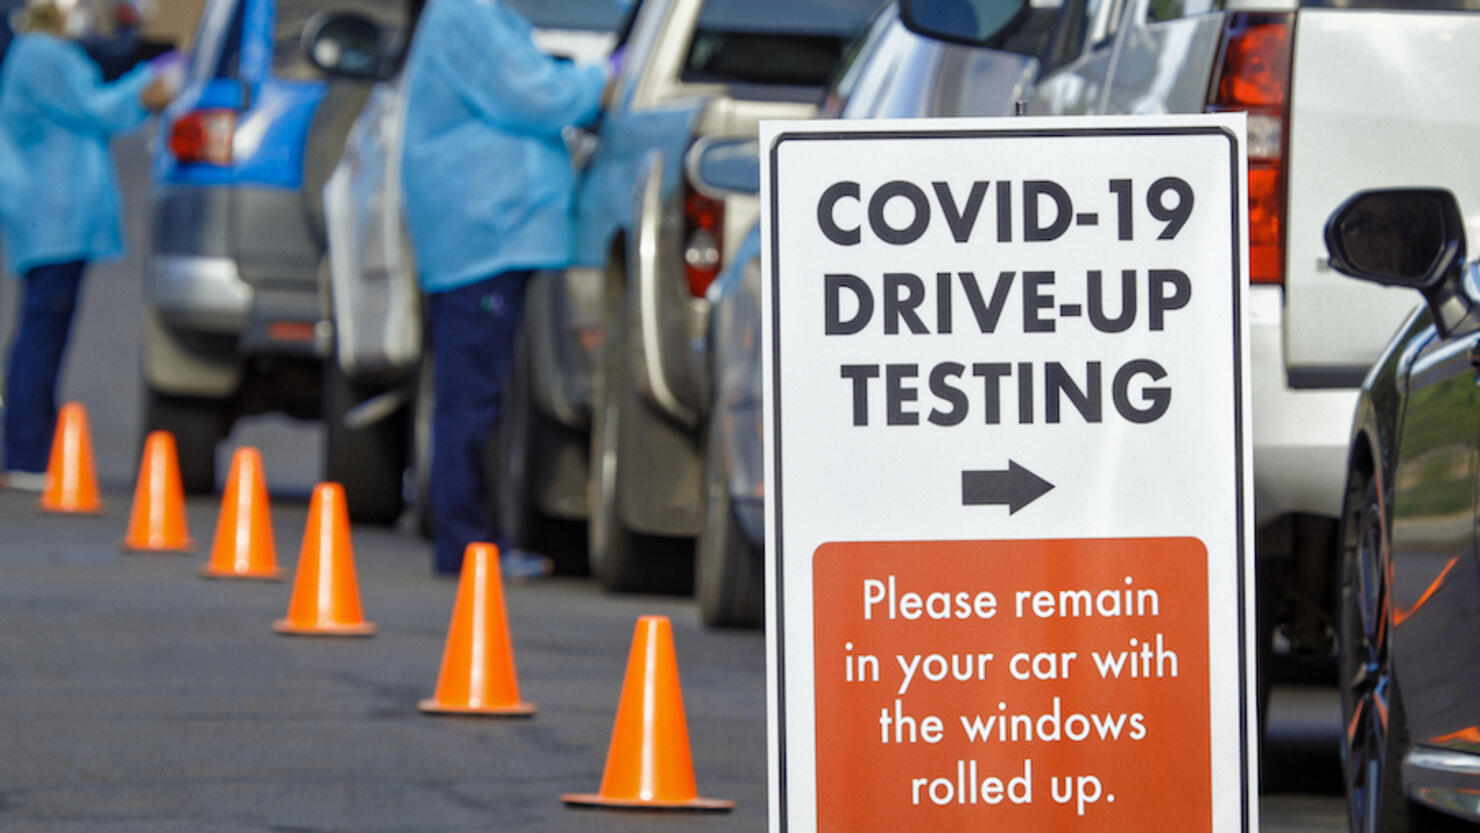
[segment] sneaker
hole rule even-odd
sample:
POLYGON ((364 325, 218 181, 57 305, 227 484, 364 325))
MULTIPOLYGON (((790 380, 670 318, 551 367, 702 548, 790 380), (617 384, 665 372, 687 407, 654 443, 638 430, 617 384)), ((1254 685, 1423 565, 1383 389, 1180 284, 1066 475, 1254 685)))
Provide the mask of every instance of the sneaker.
POLYGON ((547 576, 553 573, 554 565, 552 559, 534 552, 511 548, 500 552, 500 569, 503 576, 512 581, 522 581, 547 576))
POLYGON ((12 470, 4 473, 4 480, 5 488, 14 490, 39 493, 44 490, 46 483, 46 474, 42 472, 32 472, 17 470, 12 470))

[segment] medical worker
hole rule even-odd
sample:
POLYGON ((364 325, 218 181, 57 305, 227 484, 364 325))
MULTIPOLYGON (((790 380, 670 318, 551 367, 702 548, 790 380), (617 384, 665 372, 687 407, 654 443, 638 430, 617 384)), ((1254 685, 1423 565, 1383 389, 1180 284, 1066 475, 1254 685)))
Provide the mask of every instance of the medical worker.
POLYGON ((456 575, 467 543, 478 540, 507 545, 487 512, 484 449, 498 423, 515 333, 532 270, 566 266, 572 246, 572 170, 561 129, 595 119, 602 104, 607 83, 606 70, 556 60, 534 47, 531 24, 500 0, 431 0, 418 26, 406 67, 407 109, 402 173, 407 223, 429 312, 431 345, 435 355, 431 504, 434 529, 434 571, 456 575))
POLYGON ((109 136, 142 125, 150 111, 160 111, 171 99, 169 86, 144 65, 112 83, 104 84, 99 69, 76 40, 88 33, 87 8, 78 0, 30 0, 17 19, 17 34, 9 46, 0 78, 0 225, 7 268, 23 280, 17 331, 12 342, 5 382, 4 457, 7 484, 13 488, 41 490, 57 414, 57 384, 84 270, 88 263, 123 254, 119 191, 108 147, 109 136))

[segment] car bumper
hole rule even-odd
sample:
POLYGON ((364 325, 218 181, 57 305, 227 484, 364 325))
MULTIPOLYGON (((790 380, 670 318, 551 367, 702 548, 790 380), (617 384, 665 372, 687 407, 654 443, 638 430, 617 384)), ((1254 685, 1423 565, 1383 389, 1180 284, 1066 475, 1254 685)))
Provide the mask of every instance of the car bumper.
POLYGON ((1290 386, 1286 370, 1282 290, 1277 287, 1254 287, 1249 294, 1251 400, 1256 518, 1260 526, 1290 514, 1312 514, 1334 518, 1340 515, 1348 443, 1358 394, 1358 388, 1296 389, 1290 386))
POLYGON ((1410 798, 1474 824, 1480 823, 1480 755, 1452 750, 1419 746, 1411 749, 1404 758, 1402 780, 1410 798))
POLYGON ((235 260, 229 257, 170 255, 155 255, 149 259, 146 267, 145 290, 146 301, 156 309, 171 326, 191 331, 221 334, 240 334, 246 327, 254 296, 253 288, 242 279, 235 260))
POLYGON ((317 293, 309 289, 257 288, 243 280, 234 259, 223 257, 197 257, 173 255, 151 256, 146 267, 146 301, 169 327, 182 332, 237 337, 238 352, 250 354, 273 354, 323 358, 329 354, 332 342, 332 327, 324 321, 317 293))

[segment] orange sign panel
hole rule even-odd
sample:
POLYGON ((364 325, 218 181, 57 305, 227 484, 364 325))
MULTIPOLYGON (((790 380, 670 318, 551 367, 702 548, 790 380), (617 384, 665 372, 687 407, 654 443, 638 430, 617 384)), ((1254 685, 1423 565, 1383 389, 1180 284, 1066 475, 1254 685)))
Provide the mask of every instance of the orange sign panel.
POLYGON ((1194 833, 1212 828, 1207 549, 1195 538, 829 543, 817 549, 814 560, 817 829, 850 833, 896 833, 902 830, 1000 830, 1194 833))

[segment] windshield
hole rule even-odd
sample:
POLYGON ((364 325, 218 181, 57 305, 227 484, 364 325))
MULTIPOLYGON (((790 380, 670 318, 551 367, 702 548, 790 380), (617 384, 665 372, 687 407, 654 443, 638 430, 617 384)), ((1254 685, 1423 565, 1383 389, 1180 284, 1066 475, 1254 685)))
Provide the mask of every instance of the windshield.
POLYGON ((866 65, 876 55, 880 43, 898 19, 897 6, 891 3, 881 8, 866 32, 855 39, 834 71, 819 114, 823 118, 840 118, 859 83, 866 65))

